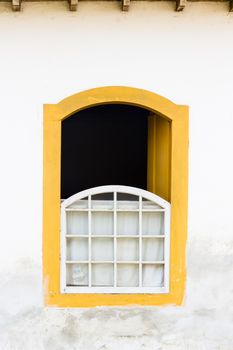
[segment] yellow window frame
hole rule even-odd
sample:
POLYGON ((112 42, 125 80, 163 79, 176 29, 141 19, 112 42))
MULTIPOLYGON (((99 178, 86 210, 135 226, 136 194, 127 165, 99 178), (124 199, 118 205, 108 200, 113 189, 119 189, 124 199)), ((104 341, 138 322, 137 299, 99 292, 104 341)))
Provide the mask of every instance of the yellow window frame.
POLYGON ((188 106, 177 105, 165 98, 154 93, 140 89, 125 87, 102 87, 81 92, 67 98, 56 104, 44 104, 44 162, 43 195, 43 269, 44 291, 44 302, 46 306, 72 307, 118 306, 129 305, 162 305, 173 304, 178 305, 182 304, 185 289, 186 273, 187 208, 188 196, 188 106), (116 103, 135 105, 150 110, 148 133, 148 190, 171 202, 171 235, 170 258, 170 291, 166 294, 60 294, 60 173, 61 151, 61 126, 62 120, 83 109, 102 104, 116 103))

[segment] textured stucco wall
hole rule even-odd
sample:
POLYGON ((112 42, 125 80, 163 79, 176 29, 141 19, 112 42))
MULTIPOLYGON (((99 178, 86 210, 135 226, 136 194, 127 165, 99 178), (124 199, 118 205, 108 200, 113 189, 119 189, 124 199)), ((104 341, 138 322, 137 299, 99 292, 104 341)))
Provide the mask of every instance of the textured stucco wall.
POLYGON ((0 349, 45 350, 78 349, 127 349, 200 350, 233 349, 233 296, 233 222, 232 218, 233 176, 232 156, 233 142, 233 69, 233 16, 227 12, 228 3, 189 3, 183 13, 174 13, 172 2, 132 2, 129 14, 119 11, 120 4, 113 2, 80 2, 77 14, 67 11, 67 3, 23 3, 23 12, 13 14, 8 3, 0 3, 0 94, 1 98, 0 157, 1 161, 0 182, 1 203, 0 274, 0 349), (183 307, 143 308, 102 308, 86 310, 68 310, 46 309, 42 307, 41 276, 42 157, 42 103, 55 103, 65 97, 82 90, 105 85, 124 85, 151 90, 179 104, 190 105, 189 231, 188 237, 187 264, 188 268, 186 296, 183 307))

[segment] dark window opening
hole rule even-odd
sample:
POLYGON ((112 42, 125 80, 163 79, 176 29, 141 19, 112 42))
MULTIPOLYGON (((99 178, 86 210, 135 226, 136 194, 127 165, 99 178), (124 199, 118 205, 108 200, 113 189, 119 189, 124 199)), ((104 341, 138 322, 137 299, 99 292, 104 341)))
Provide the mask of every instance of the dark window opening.
POLYGON ((147 124, 149 111, 142 108, 128 105, 116 104, 109 104, 86 109, 77 113, 66 119, 62 123, 61 175, 61 198, 65 199, 74 194, 83 190, 94 187, 104 185, 127 185, 147 190, 147 124))

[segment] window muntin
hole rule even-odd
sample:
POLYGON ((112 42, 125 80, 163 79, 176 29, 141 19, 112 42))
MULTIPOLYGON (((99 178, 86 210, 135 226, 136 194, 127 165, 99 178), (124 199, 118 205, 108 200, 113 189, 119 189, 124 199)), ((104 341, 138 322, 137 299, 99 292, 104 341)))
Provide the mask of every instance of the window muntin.
POLYGON ((170 228, 170 203, 150 192, 136 188, 125 186, 102 186, 77 193, 61 203, 61 293, 156 293, 169 293, 169 262, 170 228), (108 193, 108 199, 105 198, 108 193))

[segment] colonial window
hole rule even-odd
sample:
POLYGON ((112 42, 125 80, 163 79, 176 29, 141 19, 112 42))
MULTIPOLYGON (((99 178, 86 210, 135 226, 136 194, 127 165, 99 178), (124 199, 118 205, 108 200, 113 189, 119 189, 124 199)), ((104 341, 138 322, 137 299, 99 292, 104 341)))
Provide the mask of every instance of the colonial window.
POLYGON ((57 104, 45 106, 44 133, 44 222, 43 257, 45 292, 45 304, 66 307, 109 305, 143 304, 147 305, 180 304, 183 298, 185 283, 185 253, 187 214, 187 178, 188 128, 187 107, 178 106, 160 96, 143 90, 120 87, 108 87, 86 91, 70 97, 57 104))
POLYGON ((102 186, 77 193, 64 201, 61 206, 61 293, 165 293, 169 291, 169 262, 170 240, 170 207, 169 203, 156 195, 144 190, 125 186, 102 186))

